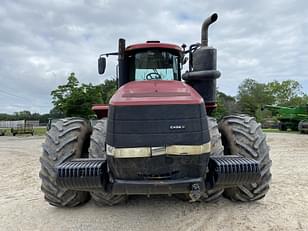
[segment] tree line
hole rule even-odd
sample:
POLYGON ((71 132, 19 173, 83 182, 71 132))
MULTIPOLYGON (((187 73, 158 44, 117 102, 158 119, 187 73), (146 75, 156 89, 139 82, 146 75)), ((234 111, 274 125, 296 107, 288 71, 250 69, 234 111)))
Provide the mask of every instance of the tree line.
MULTIPOLYGON (((229 114, 242 113, 256 117, 259 122, 265 118, 272 117, 271 112, 263 109, 265 105, 275 105, 291 107, 308 104, 308 96, 302 90, 302 86, 295 80, 286 80, 281 82, 275 81, 264 83, 260 83, 253 79, 247 78, 239 85, 237 95, 233 96, 228 95, 218 90, 217 93, 217 103, 218 107, 214 113, 214 116, 219 119, 229 114)), ((66 84, 59 86, 51 92, 53 107, 48 114, 32 113, 28 111, 17 112, 12 115, 1 113, 0 120, 40 120, 41 123, 47 123, 49 118, 58 118, 76 116, 80 116, 86 118, 92 118, 94 115, 91 109, 92 105, 102 103, 107 104, 117 88, 117 84, 116 80, 105 80, 104 83, 98 85, 88 84, 80 84, 74 73, 71 73, 68 77, 66 84)))
POLYGON ((42 123, 47 123, 50 116, 48 112, 47 114, 31 113, 30 111, 25 110, 25 111, 16 112, 13 114, 0 113, 0 121, 8 121, 25 120, 39 120, 41 124, 42 123))
POLYGON ((268 110, 264 110, 264 105, 275 105, 289 107, 293 107, 302 106, 308 104, 308 95, 302 91, 302 86, 295 80, 286 80, 281 82, 275 81, 270 82, 266 83, 260 83, 253 79, 247 78, 240 84, 238 88, 238 92, 236 96, 229 96, 223 93, 218 91, 217 96, 217 101, 218 107, 215 115, 218 119, 228 114, 241 113, 250 115, 256 117, 258 121, 262 121, 265 118, 272 117, 272 113, 268 110))
POLYGON ((105 80, 104 83, 98 85, 88 84, 80 84, 77 78, 73 72, 68 77, 66 84, 62 85, 59 85, 56 89, 51 92, 53 107, 50 112, 45 114, 33 113, 29 111, 24 111, 16 112, 13 114, 0 113, 0 120, 38 120, 43 124, 47 123, 49 119, 68 117, 78 116, 90 119, 94 115, 91 109, 92 105, 98 103, 103 103, 107 104, 109 100, 113 94, 116 90, 117 86, 116 80, 105 80))

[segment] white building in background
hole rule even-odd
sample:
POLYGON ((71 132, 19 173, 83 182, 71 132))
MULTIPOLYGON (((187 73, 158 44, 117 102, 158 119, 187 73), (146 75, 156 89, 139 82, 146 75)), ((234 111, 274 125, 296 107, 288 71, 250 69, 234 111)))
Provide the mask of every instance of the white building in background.
POLYGON ((0 128, 14 128, 27 126, 34 127, 38 127, 39 125, 39 120, 19 120, 17 121, 0 121, 0 128))

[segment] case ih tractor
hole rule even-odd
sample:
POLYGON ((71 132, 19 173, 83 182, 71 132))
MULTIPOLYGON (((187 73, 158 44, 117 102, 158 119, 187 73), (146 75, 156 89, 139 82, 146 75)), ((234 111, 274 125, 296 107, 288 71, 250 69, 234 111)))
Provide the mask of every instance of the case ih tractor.
POLYGON ((70 118, 62 119, 52 124, 43 147, 40 176, 42 181, 41 187, 47 201, 52 205, 59 207, 72 207, 84 203, 91 197, 97 205, 114 205, 124 201, 131 195, 148 195, 161 194, 174 195, 189 201, 213 201, 219 198, 222 194, 234 201, 253 201, 263 198, 268 191, 271 178, 270 168, 271 162, 265 136, 262 132, 259 124, 251 117, 243 115, 229 115, 217 123, 211 115, 215 108, 216 80, 221 74, 216 68, 216 49, 208 46, 208 26, 217 20, 217 14, 213 14, 203 22, 202 28, 201 43, 192 44, 186 51, 186 47, 154 41, 127 46, 124 39, 119 39, 119 48, 117 52, 101 55, 98 61, 99 73, 104 74, 106 63, 105 55, 118 55, 118 89, 111 99, 108 105, 95 105, 92 109, 96 112, 98 119, 92 127, 89 121, 81 118, 70 118), (182 66, 189 59, 189 71, 181 75, 182 66))

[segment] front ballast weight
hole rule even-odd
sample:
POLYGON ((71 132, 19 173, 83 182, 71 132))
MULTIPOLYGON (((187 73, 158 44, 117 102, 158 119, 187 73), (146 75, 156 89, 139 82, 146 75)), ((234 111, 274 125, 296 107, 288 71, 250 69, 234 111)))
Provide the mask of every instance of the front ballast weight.
POLYGON ((57 177, 56 183, 60 186, 69 189, 77 190, 82 191, 89 191, 99 189, 104 189, 107 181, 106 176, 107 178, 107 162, 103 159, 74 159, 74 160, 63 163, 56 167, 57 177))
POLYGON ((250 183, 257 182, 261 177, 259 164, 256 160, 242 157, 233 155, 235 156, 211 157, 209 163, 209 172, 206 179, 207 183, 209 183, 211 187, 233 187, 236 185, 248 184, 250 183))
POLYGON ((61 164, 56 167, 57 173, 57 182, 60 186, 71 190, 86 191, 98 191, 102 190, 115 195, 142 195, 165 194, 169 195, 181 193, 185 193, 189 194, 191 201, 195 201, 199 199, 202 193, 214 188, 222 188, 240 186, 238 185, 253 183, 259 180, 261 175, 259 165, 257 161, 253 159, 236 156, 225 156, 223 157, 210 157, 209 164, 209 171, 206 178, 185 179, 165 180, 129 180, 113 179, 110 182, 110 177, 107 168, 107 161, 104 159, 77 159, 67 162, 61 164))

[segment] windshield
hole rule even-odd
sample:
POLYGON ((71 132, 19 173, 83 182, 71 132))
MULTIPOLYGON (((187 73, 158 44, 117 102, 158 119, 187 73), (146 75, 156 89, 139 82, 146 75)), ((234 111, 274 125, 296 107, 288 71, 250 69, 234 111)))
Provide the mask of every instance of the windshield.
POLYGON ((175 55, 166 51, 158 50, 147 50, 145 51, 139 52, 128 57, 129 61, 129 66, 130 80, 134 80, 138 81, 145 80, 179 80, 179 67, 178 56, 175 55))

